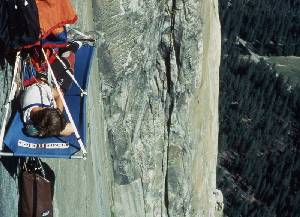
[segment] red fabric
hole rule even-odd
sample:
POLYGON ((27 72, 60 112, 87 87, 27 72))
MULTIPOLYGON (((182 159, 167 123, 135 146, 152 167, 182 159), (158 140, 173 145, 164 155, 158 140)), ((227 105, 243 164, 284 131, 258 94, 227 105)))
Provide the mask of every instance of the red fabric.
POLYGON ((30 86, 35 83, 37 83, 37 82, 36 78, 32 78, 34 77, 31 78, 23 81, 24 88, 25 87, 26 87, 30 86))
MULTIPOLYGON (((42 48, 39 46, 35 46, 30 49, 30 57, 31 63, 34 67, 37 73, 38 72, 42 72, 47 73, 48 69, 48 67, 47 62, 46 62, 42 53, 42 48)), ((57 49, 45 49, 45 51, 48 61, 50 65, 55 61, 56 57, 55 55, 59 52, 58 51, 57 49)))
POLYGON ((24 87, 27 87, 32 85, 36 83, 40 83, 45 81, 41 81, 43 80, 37 78, 33 76, 34 77, 32 77, 29 79, 24 80, 23 83, 24 87))
POLYGON ((70 67, 74 73, 75 58, 75 55, 72 51, 69 56, 67 58, 70 65, 70 67))
MULTIPOLYGON (((37 72, 47 72, 48 69, 47 62, 46 62, 42 53, 42 48, 39 46, 38 46, 31 48, 30 51, 31 62, 37 72)), ((51 50, 46 49, 45 51, 46 55, 48 58, 48 60, 51 55, 52 57, 52 53, 51 50)))
POLYGON ((53 49, 50 55, 48 55, 48 61, 50 65, 55 61, 56 57, 56 56, 58 53, 58 51, 53 49))
POLYGON ((41 30, 41 38, 45 38, 56 29, 62 27, 67 24, 72 24, 76 22, 77 18, 77 17, 76 13, 71 4, 70 0, 36 0, 37 7, 38 9, 40 26, 41 30))
MULTIPOLYGON (((60 44, 52 43, 54 44, 49 43, 45 45, 43 45, 43 48, 61 48, 67 46, 68 43, 67 42, 65 43, 60 44)), ((41 42, 40 40, 35 43, 30 45, 23 46, 25 47, 23 48, 30 48, 36 46, 41 46, 41 42)))

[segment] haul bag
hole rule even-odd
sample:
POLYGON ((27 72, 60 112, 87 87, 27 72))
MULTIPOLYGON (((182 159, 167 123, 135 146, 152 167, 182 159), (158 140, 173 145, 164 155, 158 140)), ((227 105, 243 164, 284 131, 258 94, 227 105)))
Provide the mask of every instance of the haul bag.
POLYGON ((27 171, 23 171, 22 175, 21 186, 21 196, 20 200, 21 202, 20 217, 52 217, 53 215, 52 197, 51 188, 51 182, 44 177, 36 173, 31 173, 27 171))
POLYGON ((55 181, 52 170, 45 171, 44 165, 39 158, 26 158, 23 163, 23 167, 20 168, 22 172, 20 178, 20 188, 21 186, 20 195, 20 202, 19 217, 53 217, 53 208, 52 203, 54 191, 54 181, 55 181))

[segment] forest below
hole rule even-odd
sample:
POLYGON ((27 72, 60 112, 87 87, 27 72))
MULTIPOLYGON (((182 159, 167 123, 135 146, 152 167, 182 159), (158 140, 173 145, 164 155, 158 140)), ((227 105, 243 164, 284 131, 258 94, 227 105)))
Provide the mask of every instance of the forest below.
MULTIPOLYGON (((283 56, 291 55, 300 56, 300 1, 296 0, 219 0, 219 6, 220 18, 222 29, 222 38, 231 41, 235 41, 237 35, 249 43, 258 55, 274 55, 278 56, 285 55, 283 56)), ((227 45, 227 50, 231 47, 227 45)))
POLYGON ((300 216, 300 179, 299 175, 300 171, 300 86, 291 84, 278 73, 273 65, 262 59, 258 62, 254 62, 251 58, 237 43, 237 38, 244 39, 256 54, 277 56, 282 55, 300 55, 299 38, 300 2, 289 0, 252 0, 228 0, 224 1, 219 0, 220 17, 222 25, 222 58, 220 70, 220 99, 219 103, 220 123, 219 142, 218 187, 223 191, 225 207, 223 215, 231 217, 241 216, 245 217, 256 216, 272 217, 276 216, 285 217, 293 217, 300 216))

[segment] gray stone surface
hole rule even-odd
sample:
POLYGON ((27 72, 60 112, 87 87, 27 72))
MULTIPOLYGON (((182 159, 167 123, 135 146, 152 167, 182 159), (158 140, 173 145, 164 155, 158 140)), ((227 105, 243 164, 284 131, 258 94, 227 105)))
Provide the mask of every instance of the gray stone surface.
MULTIPOLYGON (((18 190, 17 167, 17 159, 6 158, 1 160, 0 169, 0 216, 4 217, 9 216, 7 217, 13 216, 13 217, 18 215, 18 190)), ((12 75, 11 70, 12 70, 8 63, 5 63, 2 69, 2 66, 0 66, 0 86, 2 90, 0 92, 0 100, 1 110, 0 117, 2 121, 3 115, 5 111, 4 105, 5 105, 8 99, 9 91, 11 84, 12 75)))
MULTIPOLYGON (((99 36, 89 88, 88 109, 88 161, 45 159, 56 175, 54 205, 55 216, 117 217, 197 216, 212 217, 222 212, 217 206, 220 197, 216 197, 216 166, 218 127, 218 72, 220 52, 220 26, 218 18, 218 5, 216 0, 203 1, 195 0, 160 1, 148 0, 104 0, 84 1, 72 0, 79 14, 79 21, 76 25, 83 31, 95 30, 99 36)), ((15 216, 18 196, 15 179, 10 176, 5 168, 1 166, 0 175, 0 215, 6 217, 15 216), (15 213, 10 213, 5 201, 7 198, 15 213)), ((4 104, 4 98, 1 94, 1 100, 4 104)), ((7 93, 7 86, 2 89, 7 93)))

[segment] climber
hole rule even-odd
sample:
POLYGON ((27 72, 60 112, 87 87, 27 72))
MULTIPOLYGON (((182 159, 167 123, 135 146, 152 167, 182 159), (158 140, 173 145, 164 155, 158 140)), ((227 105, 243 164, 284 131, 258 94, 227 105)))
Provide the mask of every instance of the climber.
MULTIPOLYGON (((5 111, 0 134, 0 156, 30 156, 62 158, 86 158, 87 151, 85 147, 87 123, 86 118, 87 88, 96 40, 68 25, 75 23, 78 18, 70 0, 60 0, 59 5, 56 0, 22 0, 20 1, 0 1, 0 48, 4 47, 14 51, 14 67, 9 97, 5 107, 5 111), (14 113, 8 126, 10 111, 12 103, 17 98, 21 99, 18 112, 14 113), (86 41, 82 47, 79 43, 69 42, 76 39, 80 41, 86 41), (75 33, 72 38, 68 35, 71 29, 75 33), (78 151, 82 151, 82 156, 75 155, 78 151), (83 37, 78 39, 77 34, 83 37), (20 89, 24 91, 19 95, 20 89), (8 151, 3 151, 6 146, 8 151), (79 51, 74 54, 78 48, 79 51)), ((7 56, 2 52, 0 56, 0 68, 3 64, 2 59, 7 56)))
MULTIPOLYGON (((41 47, 34 47, 28 50, 32 62, 37 75, 30 79, 24 92, 21 99, 21 103, 23 114, 23 120, 25 127, 24 129, 26 134, 30 136, 68 136, 74 132, 70 123, 67 123, 63 113, 64 107, 62 101, 56 88, 52 88, 48 83, 47 78, 47 73, 48 67, 41 55, 41 47)), ((56 78, 59 82, 62 92, 66 92, 69 88, 73 80, 66 74, 66 71, 74 75, 75 52, 79 49, 82 44, 81 42, 70 42, 67 46, 62 48, 49 50, 46 52, 52 69, 56 78)))
POLYGON ((63 106, 57 91, 55 88, 51 88, 48 84, 42 81, 34 84, 26 88, 21 101, 23 113, 23 119, 25 126, 24 130, 27 135, 32 136, 66 136, 72 134, 73 130, 70 124, 71 123, 67 123, 63 114, 63 106))

